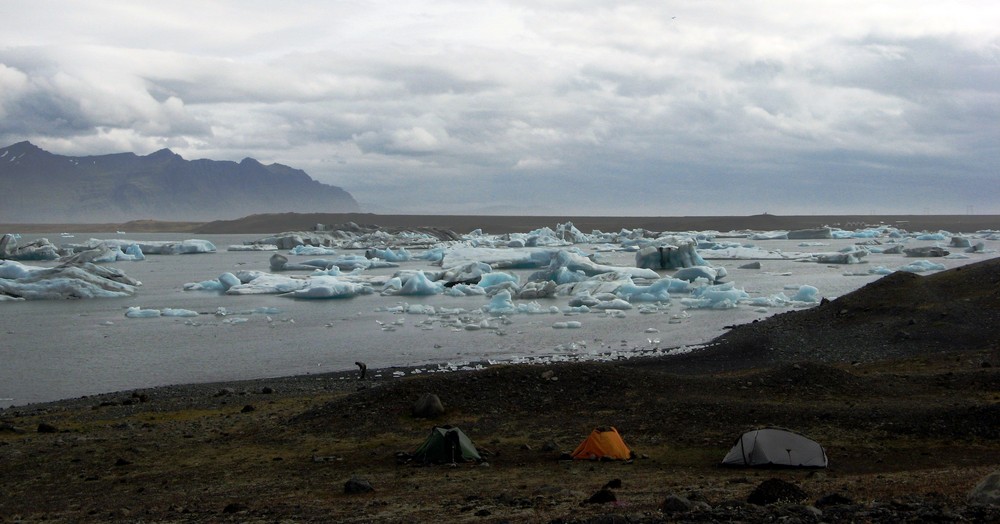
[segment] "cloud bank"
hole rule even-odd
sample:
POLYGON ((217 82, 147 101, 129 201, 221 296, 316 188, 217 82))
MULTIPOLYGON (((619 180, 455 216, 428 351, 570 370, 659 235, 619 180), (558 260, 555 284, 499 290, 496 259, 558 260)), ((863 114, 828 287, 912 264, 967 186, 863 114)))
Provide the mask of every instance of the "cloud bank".
POLYGON ((669 215, 877 213, 1000 213, 1000 7, 993 3, 869 2, 594 2, 297 2, 281 8, 270 2, 89 2, 7 1, 4 32, 0 33, 0 144, 29 140, 54 153, 80 155, 133 151, 142 155, 166 147, 189 159, 238 160, 248 156, 305 169, 313 178, 348 189, 370 211, 386 213, 492 213, 669 215))

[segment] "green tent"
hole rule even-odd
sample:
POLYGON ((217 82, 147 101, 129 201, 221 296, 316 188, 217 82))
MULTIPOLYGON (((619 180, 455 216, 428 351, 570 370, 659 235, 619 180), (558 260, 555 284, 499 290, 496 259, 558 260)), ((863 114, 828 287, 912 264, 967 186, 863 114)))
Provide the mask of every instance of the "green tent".
POLYGON ((423 444, 413 453, 413 460, 425 464, 432 463, 440 464, 467 461, 478 461, 482 460, 474 444, 459 428, 450 426, 437 426, 432 429, 430 434, 423 444))

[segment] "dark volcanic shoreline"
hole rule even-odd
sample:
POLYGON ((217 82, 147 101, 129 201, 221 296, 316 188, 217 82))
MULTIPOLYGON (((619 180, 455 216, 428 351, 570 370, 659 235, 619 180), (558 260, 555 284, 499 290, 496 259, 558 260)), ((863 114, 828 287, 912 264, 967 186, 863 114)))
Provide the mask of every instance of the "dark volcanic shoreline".
POLYGON ((538 215, 533 216, 453 215, 383 215, 363 213, 283 213, 252 215, 238 219, 207 222, 169 222, 142 220, 111 224, 0 224, 0 231, 24 233, 43 232, 179 232, 209 234, 257 234, 312 230, 317 224, 332 225, 353 222, 357 224, 391 227, 433 227, 449 229, 458 233, 466 233, 478 228, 490 234, 524 232, 569 221, 582 231, 602 230, 606 232, 639 228, 654 231, 796 230, 827 226, 853 229, 882 224, 912 231, 928 231, 973 232, 983 230, 1000 230, 1000 215, 797 215, 705 216, 659 217, 538 215))

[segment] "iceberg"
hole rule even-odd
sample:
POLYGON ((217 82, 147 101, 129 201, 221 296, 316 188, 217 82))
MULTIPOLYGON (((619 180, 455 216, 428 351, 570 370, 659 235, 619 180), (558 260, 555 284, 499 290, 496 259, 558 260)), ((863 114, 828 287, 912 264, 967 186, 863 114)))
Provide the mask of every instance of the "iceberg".
POLYGON ((398 251, 394 251, 390 248, 382 249, 375 248, 367 250, 365 254, 366 258, 372 259, 376 258, 390 262, 403 262, 411 260, 413 257, 404 247, 400 247, 398 251))
POLYGON ((432 281, 426 277, 423 271, 418 271, 406 275, 393 277, 383 286, 382 295, 414 295, 421 296, 441 294, 445 288, 443 283, 432 281))
POLYGON ((505 249, 473 247, 462 246, 447 250, 441 260, 442 267, 457 267, 479 262, 487 264, 494 269, 528 269, 545 267, 550 263, 557 250, 537 248, 505 249))
POLYGON ((227 251, 242 252, 275 251, 279 250, 277 245, 271 244, 260 244, 254 243, 252 244, 234 245, 230 245, 227 247, 227 251))
POLYGON ((702 265, 683 268, 674 273, 672 278, 689 282, 694 282, 699 279, 705 280, 709 283, 716 283, 727 275, 725 268, 718 268, 702 265))
POLYGON ((36 261, 55 260, 60 257, 58 248, 49 242, 47 238, 41 238, 19 247, 16 242, 17 238, 13 235, 9 234, 5 234, 0 241, 2 246, 0 250, 0 259, 28 261, 36 261))
POLYGON ((944 265, 935 263, 925 260, 919 260, 897 268, 898 271, 918 273, 930 271, 938 271, 946 269, 944 265))
POLYGON ((698 253, 696 247, 698 243, 696 239, 691 237, 669 237, 656 240, 659 245, 643 247, 636 252, 635 263, 637 267, 651 269, 674 269, 708 265, 698 253))
POLYGON ((517 310, 513 303, 512 297, 509 291, 503 290, 493 296, 489 303, 483 307, 484 312, 496 316, 515 313, 517 310))
POLYGON ((303 288, 280 295, 285 297, 308 299, 337 299, 352 298, 361 295, 371 294, 375 291, 368 285, 347 282, 331 276, 317 276, 309 279, 303 288))
MULTIPOLYGON (((269 294, 278 294, 291 292, 302 289, 308 285, 308 281, 304 279, 264 273, 244 282, 241 278, 241 283, 224 290, 227 295, 246 295, 269 294)), ((188 290, 187 285, 184 290, 188 290)), ((219 289, 224 289, 221 285, 219 289)))
POLYGON ((335 255, 336 253, 334 250, 326 247, 305 245, 297 245, 289 251, 289 255, 314 256, 318 256, 335 255))
POLYGON ((618 297, 629 302, 668 302, 670 299, 670 292, 671 288, 687 291, 689 285, 688 282, 670 278, 663 278, 652 283, 646 286, 638 286, 631 282, 631 280, 621 285, 615 292, 618 297))
POLYGON ((692 308, 727 309, 736 307, 740 301, 749 300, 749 296, 744 290, 735 288, 734 283, 719 284, 701 287, 694 290, 691 298, 682 298, 681 302, 685 307, 692 308))
POLYGON ((47 299, 112 298, 132 296, 141 283, 129 277, 119 270, 86 262, 79 265, 63 265, 53 268, 29 268, 14 261, 0 261, 0 295, 26 300, 47 299))

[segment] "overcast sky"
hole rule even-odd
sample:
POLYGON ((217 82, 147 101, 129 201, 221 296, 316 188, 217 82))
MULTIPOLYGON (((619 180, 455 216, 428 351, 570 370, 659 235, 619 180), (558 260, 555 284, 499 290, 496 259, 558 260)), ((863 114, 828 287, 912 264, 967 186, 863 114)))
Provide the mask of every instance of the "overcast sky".
POLYGON ((0 147, 27 139, 54 154, 81 155, 172 150, 187 159, 239 160, 249 157, 303 169, 317 180, 345 188, 369 211, 381 213, 479 213, 621 215, 708 215, 868 213, 1000 213, 1000 4, 995 1, 619 1, 246 1, 3 1, 0 5, 0 147))

